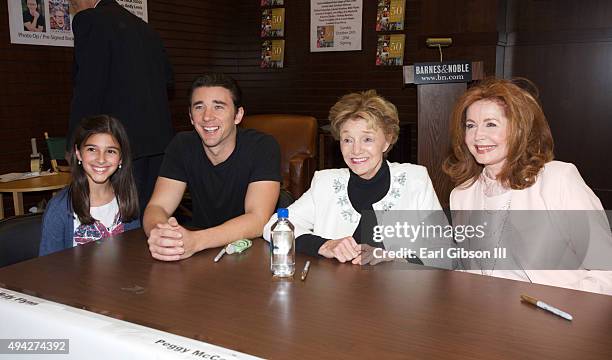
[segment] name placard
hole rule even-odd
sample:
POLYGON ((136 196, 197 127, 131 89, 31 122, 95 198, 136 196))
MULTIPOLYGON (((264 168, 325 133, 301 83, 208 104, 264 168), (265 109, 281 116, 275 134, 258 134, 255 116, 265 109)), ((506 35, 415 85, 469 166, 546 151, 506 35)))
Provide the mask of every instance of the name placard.
POLYGON ((75 359, 107 360, 114 358, 137 359, 169 359, 252 360, 260 358, 226 348, 121 320, 46 300, 0 287, 0 317, 2 325, 0 326, 0 358, 4 358, 1 354, 69 354, 64 358, 75 359))
POLYGON ((472 80, 472 63, 468 61, 447 61, 443 62, 416 63, 413 65, 414 79, 414 84, 452 83, 459 82, 468 82, 472 80))

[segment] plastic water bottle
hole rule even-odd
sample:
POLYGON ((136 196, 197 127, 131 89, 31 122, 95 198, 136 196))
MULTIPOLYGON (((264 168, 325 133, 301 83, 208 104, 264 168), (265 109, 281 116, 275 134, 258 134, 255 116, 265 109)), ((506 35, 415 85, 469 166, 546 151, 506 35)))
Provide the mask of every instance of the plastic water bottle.
POLYGON ((295 245, 294 226, 288 219, 288 209, 284 208, 279 208, 277 212, 278 221, 272 226, 271 231, 270 253, 271 257, 271 271, 275 277, 292 277, 295 271, 295 245))

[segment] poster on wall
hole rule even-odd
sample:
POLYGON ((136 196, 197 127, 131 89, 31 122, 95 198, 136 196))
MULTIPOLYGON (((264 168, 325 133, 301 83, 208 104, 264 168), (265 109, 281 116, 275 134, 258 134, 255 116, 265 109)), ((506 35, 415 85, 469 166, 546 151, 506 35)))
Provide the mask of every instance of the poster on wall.
POLYGON ((376 66, 399 66, 403 65, 404 52, 405 38, 405 34, 392 34, 390 35, 382 35, 378 36, 376 56, 376 66))
POLYGON ((261 6, 283 6, 284 4, 284 0, 261 0, 261 6))
POLYGON ((122 5, 126 9, 146 22, 148 22, 148 18, 147 1, 149 0, 116 0, 118 4, 122 5))
MULTIPOLYGON (((16 44, 42 45, 71 47, 73 46, 72 17, 70 13, 69 0, 8 0, 9 23, 11 43, 16 44)), ((148 19, 147 12, 147 0, 117 0, 118 3, 145 21, 148 19)))
POLYGON ((362 49, 362 24, 363 0, 311 0, 310 27, 310 52, 341 51, 353 51, 362 49))
POLYGON ((283 68, 284 56, 284 52, 285 40, 265 40, 262 44, 262 50, 260 68, 283 68))
POLYGON ((285 8, 275 8, 273 9, 264 9, 262 12, 261 37, 284 37, 284 22, 285 8))
POLYGON ((376 31, 385 31, 404 30, 404 22, 405 0, 379 0, 378 3, 377 12, 376 31))

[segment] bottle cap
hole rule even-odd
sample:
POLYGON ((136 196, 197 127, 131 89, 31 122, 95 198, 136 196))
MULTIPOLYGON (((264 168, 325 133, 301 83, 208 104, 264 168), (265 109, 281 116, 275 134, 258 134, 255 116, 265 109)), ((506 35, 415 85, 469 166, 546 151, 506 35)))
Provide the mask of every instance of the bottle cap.
POLYGON ((288 218, 288 209, 286 208, 278 208, 277 213, 277 217, 280 218, 288 218))

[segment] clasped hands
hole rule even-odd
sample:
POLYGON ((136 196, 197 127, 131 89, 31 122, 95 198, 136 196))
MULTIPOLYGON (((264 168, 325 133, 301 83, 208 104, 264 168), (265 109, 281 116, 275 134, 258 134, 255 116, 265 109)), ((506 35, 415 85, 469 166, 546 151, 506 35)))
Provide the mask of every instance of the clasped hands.
POLYGON ((181 260, 189 257, 199 250, 196 247, 196 241, 193 235, 194 232, 186 229, 177 222, 176 218, 170 217, 166 223, 158 223, 151 231, 148 239, 149 249, 153 258, 165 261, 172 261, 181 260))
POLYGON ((384 256, 384 251, 379 251, 383 256, 378 257, 374 256, 374 251, 376 248, 366 244, 357 244, 352 236, 348 236, 340 239, 326 241, 319 249, 318 254, 328 258, 335 258, 340 262, 344 263, 349 261, 353 264, 365 265, 366 264, 375 265, 381 262, 393 260, 384 256))

